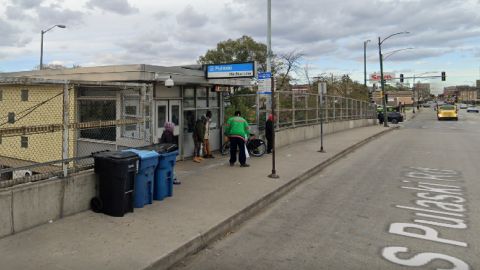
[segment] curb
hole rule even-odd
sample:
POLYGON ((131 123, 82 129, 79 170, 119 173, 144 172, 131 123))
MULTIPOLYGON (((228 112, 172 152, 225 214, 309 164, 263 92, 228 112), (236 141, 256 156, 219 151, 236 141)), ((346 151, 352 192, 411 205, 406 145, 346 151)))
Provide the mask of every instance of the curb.
POLYGON ((175 250, 161 258, 143 270, 167 270, 182 260, 189 256, 197 253, 218 239, 237 228, 248 219, 251 218, 276 201, 281 198, 298 185, 310 178, 343 157, 371 141, 387 133, 399 128, 400 127, 390 127, 359 142, 343 150, 293 179, 287 183, 261 198, 237 213, 233 215, 204 233, 199 235, 175 250))

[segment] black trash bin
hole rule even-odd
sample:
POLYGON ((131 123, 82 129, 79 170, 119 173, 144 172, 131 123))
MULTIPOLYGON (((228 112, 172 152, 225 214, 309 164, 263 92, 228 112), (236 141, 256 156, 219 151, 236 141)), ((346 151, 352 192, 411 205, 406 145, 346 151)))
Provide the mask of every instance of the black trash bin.
POLYGON ((93 198, 91 202, 92 210, 96 212, 102 212, 110 216, 121 217, 128 212, 133 212, 134 192, 134 186, 135 176, 137 172, 138 164, 138 156, 132 152, 110 151, 92 154, 95 162, 94 169, 95 173, 99 175, 99 197, 93 198))

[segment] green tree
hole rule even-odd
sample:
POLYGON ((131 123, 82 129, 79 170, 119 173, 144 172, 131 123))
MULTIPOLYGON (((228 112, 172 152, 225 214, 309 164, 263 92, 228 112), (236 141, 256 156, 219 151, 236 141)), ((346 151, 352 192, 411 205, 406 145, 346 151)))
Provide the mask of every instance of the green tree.
POLYGON ((260 70, 265 71, 266 69, 267 51, 267 47, 265 44, 257 42, 252 38, 248 36, 243 36, 235 40, 230 39, 218 43, 215 49, 210 49, 202 56, 200 56, 197 62, 200 64, 213 64, 237 62, 256 61, 260 70))

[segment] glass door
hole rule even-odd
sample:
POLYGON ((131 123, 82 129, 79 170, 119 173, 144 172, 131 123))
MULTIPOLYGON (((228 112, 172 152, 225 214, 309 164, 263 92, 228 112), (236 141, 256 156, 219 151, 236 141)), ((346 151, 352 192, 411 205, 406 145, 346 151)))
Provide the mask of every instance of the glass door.
POLYGON ((180 115, 181 115, 181 100, 162 100, 156 102, 156 108, 155 112, 156 114, 156 140, 158 143, 164 130, 164 126, 165 122, 169 121, 174 123, 175 125, 174 131, 175 141, 180 147, 178 138, 179 138, 181 130, 181 124, 182 124, 180 115))

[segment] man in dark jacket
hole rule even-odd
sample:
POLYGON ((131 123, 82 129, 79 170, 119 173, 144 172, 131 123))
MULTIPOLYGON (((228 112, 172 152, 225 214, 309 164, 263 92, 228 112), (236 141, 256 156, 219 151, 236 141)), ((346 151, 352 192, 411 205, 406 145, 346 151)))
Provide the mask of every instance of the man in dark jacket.
POLYGON ((265 135, 267 142, 267 152, 269 155, 272 151, 273 147, 273 124, 274 126, 273 119, 274 119, 272 114, 269 114, 268 118, 266 122, 265 129, 265 135))
POLYGON ((194 147, 194 156, 193 161, 198 163, 202 161, 203 159, 200 155, 200 151, 203 140, 204 140, 205 132, 206 117, 202 115, 201 119, 198 119, 195 124, 193 135, 194 147))

